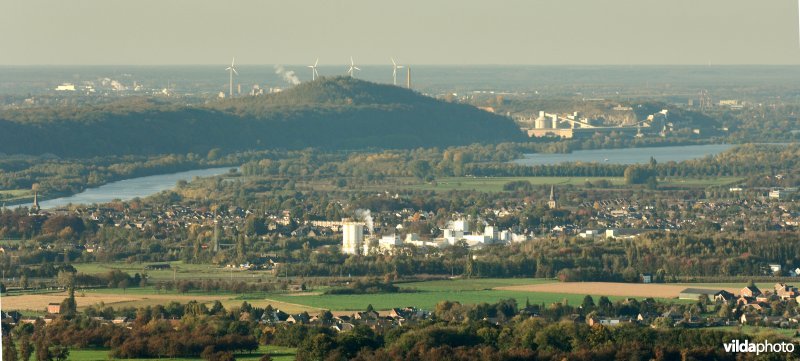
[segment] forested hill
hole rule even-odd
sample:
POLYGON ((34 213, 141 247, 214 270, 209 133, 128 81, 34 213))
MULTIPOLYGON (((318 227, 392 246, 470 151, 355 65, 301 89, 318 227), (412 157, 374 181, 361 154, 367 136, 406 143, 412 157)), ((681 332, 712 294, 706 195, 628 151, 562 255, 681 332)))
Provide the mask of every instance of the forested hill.
POLYGON ((75 108, 61 107, 5 111, 0 113, 0 152, 10 154, 37 154, 51 153, 59 156, 80 157, 116 154, 205 153, 214 148, 230 151, 271 148, 314 148, 336 149, 432 147, 521 140, 523 136, 512 120, 479 110, 470 106, 439 101, 402 88, 337 76, 302 84, 284 92, 265 96, 216 101, 204 106, 189 107, 151 98, 126 99, 110 104, 75 108))

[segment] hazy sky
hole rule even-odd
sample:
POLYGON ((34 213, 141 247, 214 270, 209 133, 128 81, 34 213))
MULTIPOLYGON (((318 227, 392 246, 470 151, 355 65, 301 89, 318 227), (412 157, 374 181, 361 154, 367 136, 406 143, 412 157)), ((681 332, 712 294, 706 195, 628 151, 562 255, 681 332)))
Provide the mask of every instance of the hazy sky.
POLYGON ((401 0, 394 1, 370 0, 219 0, 0 0, 0 65, 67 64, 225 64, 233 56, 242 64, 307 64, 319 57, 322 64, 344 64, 352 54, 359 64, 386 64, 391 56, 406 64, 709 64, 800 64, 797 3, 793 0, 401 0))

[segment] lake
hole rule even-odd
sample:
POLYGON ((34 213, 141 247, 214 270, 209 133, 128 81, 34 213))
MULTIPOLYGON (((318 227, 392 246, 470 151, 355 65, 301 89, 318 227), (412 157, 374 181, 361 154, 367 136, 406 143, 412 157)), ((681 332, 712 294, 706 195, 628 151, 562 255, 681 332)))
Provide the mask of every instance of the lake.
POLYGON ((651 157, 655 158, 657 162, 662 163, 670 161, 678 162, 718 154, 734 147, 734 145, 724 144, 710 144, 706 145, 695 145, 677 146, 611 149, 588 150, 580 150, 569 153, 543 154, 525 154, 523 158, 512 162, 522 165, 550 165, 568 162, 623 164, 648 163, 651 157))
MULTIPOLYGON (((235 167, 221 167, 150 176, 127 179, 106 184, 99 187, 87 189, 80 193, 71 196, 53 199, 40 202, 40 207, 46 209, 62 207, 71 204, 85 204, 106 203, 118 199, 123 201, 146 197, 175 187, 177 182, 181 180, 190 181, 196 177, 208 177, 228 173, 230 169, 235 167)), ((20 206, 31 207, 30 203, 20 206)))

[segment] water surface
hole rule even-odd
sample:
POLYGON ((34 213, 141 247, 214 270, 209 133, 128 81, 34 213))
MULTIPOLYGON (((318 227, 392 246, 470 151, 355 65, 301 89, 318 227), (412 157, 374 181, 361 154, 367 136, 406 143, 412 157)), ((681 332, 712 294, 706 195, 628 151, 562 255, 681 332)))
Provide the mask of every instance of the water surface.
MULTIPOLYGON (((134 178, 113 182, 94 188, 87 189, 80 193, 71 196, 53 199, 40 202, 40 207, 44 209, 63 207, 72 204, 82 204, 86 205, 98 203, 106 203, 117 199, 125 201, 133 199, 146 197, 175 187, 177 182, 181 180, 189 181, 196 177, 208 177, 227 173, 232 167, 223 167, 219 168, 213 168, 134 178)), ((29 207, 30 203, 21 205, 29 207)))

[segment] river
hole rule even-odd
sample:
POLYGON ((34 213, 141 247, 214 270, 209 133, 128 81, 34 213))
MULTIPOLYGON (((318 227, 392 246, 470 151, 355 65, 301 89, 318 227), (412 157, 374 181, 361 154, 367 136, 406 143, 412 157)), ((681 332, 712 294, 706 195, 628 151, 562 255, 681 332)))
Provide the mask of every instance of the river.
MULTIPOLYGON (((697 158, 720 153, 733 147, 733 145, 710 144, 712 145, 699 145, 592 150, 581 150, 566 154, 526 154, 523 159, 514 160, 515 163, 525 165, 549 165, 567 162, 591 162, 619 164, 647 163, 652 156, 660 163, 671 161, 680 161, 697 158)), ((123 180, 106 184, 102 186, 88 189, 82 192, 71 196, 53 199, 40 202, 41 208, 46 209, 62 207, 71 204, 86 204, 106 203, 117 199, 125 201, 135 198, 143 198, 173 188, 179 180, 189 181, 196 177, 208 177, 227 173, 232 167, 221 167, 142 177, 123 180)), ((32 204, 22 204, 28 207, 32 204)))
MULTIPOLYGON (((237 167, 221 167, 188 171, 127 179, 110 183, 94 188, 87 189, 80 193, 71 196, 52 199, 40 202, 40 207, 46 209, 62 207, 71 204, 81 204, 85 205, 110 202, 116 199, 125 201, 133 199, 146 197, 175 187, 179 180, 190 181, 196 177, 209 177, 227 173, 231 169, 237 167)), ((20 206, 31 207, 30 203, 20 206)))
POLYGON ((580 150, 569 153, 541 154, 525 154, 523 158, 512 162, 523 165, 550 165, 571 162, 621 164, 648 163, 651 157, 655 158, 657 162, 662 163, 670 161, 678 162, 718 154, 734 147, 734 145, 724 144, 710 144, 706 145, 697 145, 654 147, 611 149, 580 150))

